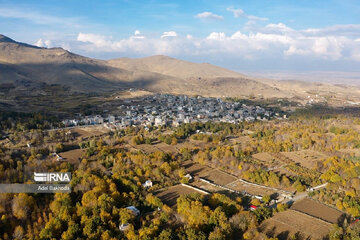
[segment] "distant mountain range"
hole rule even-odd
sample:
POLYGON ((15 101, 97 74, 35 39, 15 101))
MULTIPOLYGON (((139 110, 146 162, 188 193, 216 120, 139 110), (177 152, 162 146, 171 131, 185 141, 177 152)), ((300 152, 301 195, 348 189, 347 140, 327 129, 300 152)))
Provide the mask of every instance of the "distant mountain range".
POLYGON ((23 43, 17 42, 3 35, 0 35, 0 85, 18 87, 35 86, 43 84, 59 84, 69 87, 72 92, 100 92, 128 88, 138 88, 156 92, 179 94, 199 95, 217 97, 234 97, 277 98, 304 99, 313 94, 330 97, 336 95, 343 99, 360 96, 360 92, 358 88, 326 84, 291 81, 280 81, 248 77, 242 74, 206 63, 193 63, 164 56, 154 56, 136 59, 122 58, 105 61, 86 57, 75 54, 60 48, 42 48, 23 43))

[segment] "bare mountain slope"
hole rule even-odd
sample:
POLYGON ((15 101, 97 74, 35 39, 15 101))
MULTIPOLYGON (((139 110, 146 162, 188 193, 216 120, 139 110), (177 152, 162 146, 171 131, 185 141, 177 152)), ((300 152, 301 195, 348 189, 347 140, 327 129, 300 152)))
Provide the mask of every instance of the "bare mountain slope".
POLYGON ((25 80, 29 83, 37 84, 35 83, 59 84, 69 86, 74 90, 79 91, 93 91, 110 90, 122 86, 128 86, 131 78, 132 72, 127 71, 119 68, 114 68, 110 66, 103 61, 91 59, 74 54, 60 48, 47 49, 16 42, 2 35, 0 37, 0 62, 1 66, 0 83, 17 83, 25 80))
POLYGON ((246 98, 252 96, 258 98, 291 98, 305 100, 323 101, 330 99, 341 104, 347 101, 360 102, 360 92, 358 88, 326 84, 306 83, 298 81, 278 81, 266 79, 251 78, 236 72, 209 64, 188 62, 165 56, 156 56, 134 59, 122 58, 105 61, 85 57, 72 53, 61 48, 42 48, 15 41, 0 34, 0 86, 10 87, 8 86, 20 86, 22 90, 30 89, 42 84, 57 84, 69 87, 71 91, 86 92, 101 92, 134 87, 156 92, 209 96, 216 97, 239 97, 246 98))
POLYGON ((143 58, 134 59, 128 58, 122 58, 109 60, 108 63, 114 67, 119 67, 127 70, 136 72, 141 71, 145 74, 151 72, 169 76, 176 78, 178 80, 170 79, 173 81, 158 81, 150 90, 154 90, 168 89, 173 93, 181 94, 182 93, 187 94, 220 97, 226 96, 231 97, 243 97, 254 96, 270 98, 271 97, 285 97, 290 95, 266 83, 262 83, 252 79, 242 74, 226 69, 206 63, 194 63, 180 60, 165 56, 160 55, 143 58))
POLYGON ((108 61, 112 66, 121 68, 133 71, 138 71, 138 70, 151 72, 155 72, 161 74, 175 77, 180 78, 205 78, 228 77, 235 77, 245 78, 246 76, 236 72, 206 63, 194 63, 176 59, 166 56, 158 55, 154 56, 136 59, 126 58, 113 59, 108 61))
POLYGON ((41 48, 17 42, 0 34, 0 84, 32 84, 41 83, 65 85, 76 91, 89 92, 112 90, 123 87, 135 87, 157 92, 213 96, 219 97, 226 96, 236 97, 240 96, 259 95, 269 97, 284 97, 286 94, 271 86, 250 79, 239 73, 205 63, 199 64, 183 61, 164 56, 156 56, 139 59, 123 59, 104 61, 85 57, 77 55, 60 48, 41 48))

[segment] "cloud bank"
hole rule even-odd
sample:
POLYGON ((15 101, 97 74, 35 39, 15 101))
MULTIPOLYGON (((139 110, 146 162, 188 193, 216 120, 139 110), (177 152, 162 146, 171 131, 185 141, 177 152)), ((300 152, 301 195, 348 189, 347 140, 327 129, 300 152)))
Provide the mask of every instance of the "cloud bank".
POLYGON ((197 38, 190 35, 179 35, 173 31, 168 31, 157 37, 144 37, 138 38, 135 36, 140 36, 140 32, 136 31, 134 36, 125 39, 113 40, 111 36, 107 36, 88 33, 78 33, 77 40, 82 43, 82 49, 91 52, 117 52, 132 55, 150 55, 161 54, 175 56, 207 56, 216 55, 223 56, 227 55, 233 58, 256 60, 264 57, 286 59, 297 57, 334 61, 342 60, 351 61, 360 61, 360 38, 359 33, 360 25, 340 25, 332 26, 321 29, 314 29, 296 30, 289 27, 282 23, 276 24, 268 24, 256 31, 247 33, 238 31, 228 34, 224 32, 212 32, 203 38, 197 38))

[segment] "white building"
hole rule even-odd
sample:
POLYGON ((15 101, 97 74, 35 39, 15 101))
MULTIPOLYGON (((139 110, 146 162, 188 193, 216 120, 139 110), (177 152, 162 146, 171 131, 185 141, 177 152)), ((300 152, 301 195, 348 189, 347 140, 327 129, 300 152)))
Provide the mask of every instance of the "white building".
POLYGON ((104 122, 103 116, 102 118, 100 115, 96 115, 94 118, 95 123, 98 124, 103 124, 104 122))
POLYGON ((163 120, 159 117, 156 117, 154 121, 155 126, 159 126, 164 125, 164 124, 163 120))
POLYGON ((186 178, 190 179, 189 180, 189 181, 193 179, 193 178, 190 174, 186 174, 185 177, 186 178))
POLYGON ((144 184, 141 185, 145 188, 151 188, 153 185, 151 180, 147 180, 144 184))
POLYGON ((128 209, 131 210, 136 217, 140 215, 140 211, 134 206, 125 207, 128 209))
POLYGON ((115 116, 111 115, 109 115, 108 120, 109 123, 114 123, 115 121, 115 116))
POLYGON ((124 224, 120 224, 119 227, 120 231, 124 231, 128 230, 130 225, 128 224, 130 223, 126 223, 124 224))

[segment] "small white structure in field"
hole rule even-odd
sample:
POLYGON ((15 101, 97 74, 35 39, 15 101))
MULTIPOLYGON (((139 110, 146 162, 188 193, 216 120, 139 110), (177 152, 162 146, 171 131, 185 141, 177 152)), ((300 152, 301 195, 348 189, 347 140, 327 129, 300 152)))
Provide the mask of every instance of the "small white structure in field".
POLYGON ((57 159, 55 160, 60 161, 64 159, 59 155, 56 153, 51 154, 54 156, 56 156, 57 159))
POLYGON ((27 143, 27 147, 30 148, 31 148, 31 143, 27 143))
POLYGON ((135 216, 139 216, 140 215, 140 211, 134 206, 128 206, 130 207, 125 207, 128 209, 132 211, 135 216))
POLYGON ((59 155, 57 155, 57 161, 59 161, 64 160, 62 159, 64 158, 59 155))
POLYGON ((185 178, 189 178, 187 179, 191 180, 194 178, 189 174, 186 174, 185 177, 185 178))
POLYGON ((120 231, 126 231, 129 227, 129 223, 124 223, 126 224, 120 224, 119 227, 120 231))
POLYGON ((142 184, 144 188, 151 188, 153 185, 151 180, 147 180, 144 184, 142 184))

